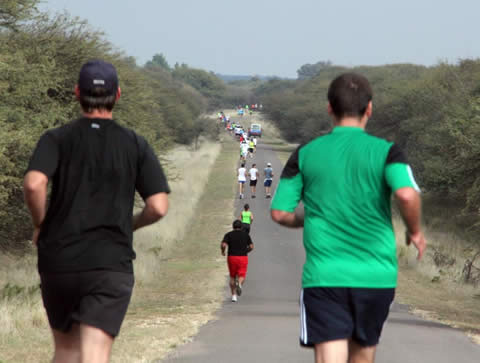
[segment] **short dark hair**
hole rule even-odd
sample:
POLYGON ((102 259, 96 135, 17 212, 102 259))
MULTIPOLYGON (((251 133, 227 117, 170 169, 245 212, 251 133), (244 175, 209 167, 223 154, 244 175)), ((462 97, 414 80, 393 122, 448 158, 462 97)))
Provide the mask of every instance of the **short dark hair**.
POLYGON ((328 100, 335 116, 340 119, 346 117, 362 117, 366 112, 369 102, 372 100, 373 94, 369 81, 364 76, 354 73, 344 73, 333 80, 329 86, 328 95, 328 100))
POLYGON ((237 219, 237 220, 234 221, 232 225, 233 229, 241 229, 242 227, 243 226, 241 221, 237 219))
POLYGON ((247 210, 249 209, 249 204, 248 203, 244 205, 244 209, 247 210))
POLYGON ((84 112, 90 113, 95 110, 103 110, 112 111, 116 102, 116 94, 110 94, 103 88, 98 87, 94 89, 87 93, 80 92, 79 101, 84 112))

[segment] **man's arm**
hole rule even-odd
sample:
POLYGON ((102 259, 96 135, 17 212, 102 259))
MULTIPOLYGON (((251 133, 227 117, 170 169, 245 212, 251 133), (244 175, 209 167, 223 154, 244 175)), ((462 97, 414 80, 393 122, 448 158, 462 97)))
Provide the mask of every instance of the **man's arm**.
POLYGON ((296 209, 302 197, 303 191, 303 177, 300 171, 299 162, 299 155, 300 145, 289 158, 282 172, 278 186, 271 205, 271 218, 278 224, 291 228, 301 228, 304 224, 304 215, 296 213, 296 209))
POLYGON ((413 242, 418 251, 417 259, 421 259, 426 247, 426 242, 421 229, 421 207, 420 190, 414 178, 413 173, 409 165, 406 156, 403 152, 397 145, 393 144, 390 148, 387 156, 385 170, 385 180, 394 192, 394 196, 402 217, 407 228, 407 245, 413 242))
POLYGON ((421 260, 426 246, 426 241, 421 229, 421 201, 419 193, 414 188, 408 187, 397 189, 394 194, 396 202, 403 220, 407 228, 407 244, 413 243, 418 251, 417 259, 421 260))
POLYGON ((31 215, 34 228, 33 243, 36 245, 41 225, 45 218, 47 206, 47 195, 48 177, 40 171, 28 171, 24 178, 24 199, 31 215))
POLYGON ((271 212, 271 218, 277 223, 286 227, 293 228, 302 228, 304 225, 304 221, 303 217, 294 212, 290 212, 279 210, 272 209, 271 212))
POLYGON ((225 252, 228 245, 226 242, 222 241, 220 248, 221 248, 221 252, 222 256, 225 256, 225 252))
POLYGON ((134 231, 140 228, 147 226, 156 222, 162 218, 167 215, 168 209, 168 194, 163 192, 152 195, 145 200, 145 205, 142 211, 133 217, 133 229, 134 231))
POLYGON ((248 246, 248 253, 249 253, 254 250, 254 244, 252 243, 251 242, 248 246))

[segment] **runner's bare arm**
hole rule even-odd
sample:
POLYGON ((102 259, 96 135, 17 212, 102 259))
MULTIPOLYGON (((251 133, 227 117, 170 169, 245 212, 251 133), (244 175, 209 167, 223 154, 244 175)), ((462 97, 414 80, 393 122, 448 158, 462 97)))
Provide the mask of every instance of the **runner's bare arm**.
POLYGON ((303 227, 304 223, 304 221, 303 217, 294 212, 287 212, 285 211, 272 209, 271 212, 271 216, 272 220, 281 225, 291 228, 299 228, 303 227))
POLYGON ((145 205, 144 209, 133 217, 133 231, 143 227, 147 226, 156 222, 162 218, 167 214, 168 210, 168 197, 167 193, 157 193, 152 195, 145 200, 145 205))
POLYGON ((24 197, 31 214, 34 227, 40 227, 45 217, 46 213, 47 192, 48 178, 46 175, 38 171, 30 171, 25 175, 24 182, 24 197))
POLYGON ((222 256, 225 256, 225 251, 228 245, 226 242, 222 242, 220 248, 221 248, 221 252, 222 256))
POLYGON ((248 245, 248 253, 249 253, 254 250, 254 244, 252 243, 248 245))
POLYGON ((395 199, 400 211, 400 213, 406 225, 408 237, 407 238, 407 244, 413 242, 418 251, 418 259, 422 258, 426 246, 426 242, 421 229, 421 201, 419 193, 413 188, 409 187, 401 188, 395 191, 395 199))
POLYGON ((38 236, 40 231, 40 227, 46 215, 47 203, 47 195, 48 177, 41 172, 32 170, 27 173, 24 178, 24 198, 31 215, 34 228, 32 242, 37 245, 38 236))

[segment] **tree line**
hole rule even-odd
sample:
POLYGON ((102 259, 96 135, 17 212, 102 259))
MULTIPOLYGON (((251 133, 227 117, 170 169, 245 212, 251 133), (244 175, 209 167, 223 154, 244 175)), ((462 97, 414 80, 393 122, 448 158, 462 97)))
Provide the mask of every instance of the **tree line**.
POLYGON ((344 67, 335 65, 328 61, 305 65, 298 70, 298 80, 271 80, 260 85, 253 91, 263 104, 268 117, 274 121, 287 141, 302 143, 331 130, 332 122, 326 111, 327 91, 330 82, 340 73, 351 71, 361 73, 370 80, 374 93, 374 113, 367 126, 367 131, 375 135, 386 138, 399 144, 406 152, 426 197, 455 212, 452 218, 466 231, 477 231, 480 223, 480 92, 480 59, 464 59, 455 64, 442 63, 429 67, 411 64, 402 64, 379 66, 344 67))
MULTIPOLYGON (((171 69, 159 63, 157 54, 144 66, 137 65, 134 58, 116 50, 114 45, 106 41, 102 33, 92 29, 86 21, 66 14, 51 15, 38 10, 39 0, 3 0, 0 4, 0 250, 23 250, 30 237, 31 229, 28 214, 23 206, 22 179, 30 156, 41 134, 50 128, 62 125, 79 116, 81 111, 73 92, 81 65, 89 59, 103 59, 114 64, 118 71, 122 97, 115 109, 115 117, 121 124, 134 129, 148 140, 156 150, 165 152, 174 143, 188 144, 195 140, 199 131, 197 121, 208 109, 217 107, 226 85, 210 72, 191 68, 184 64, 171 69)), ((206 135, 211 135, 212 131, 203 129, 206 135)))

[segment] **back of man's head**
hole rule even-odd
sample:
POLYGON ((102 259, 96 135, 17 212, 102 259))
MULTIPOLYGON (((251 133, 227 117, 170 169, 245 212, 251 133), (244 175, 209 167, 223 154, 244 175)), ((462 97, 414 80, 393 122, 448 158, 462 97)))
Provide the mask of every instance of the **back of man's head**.
POLYGON ((346 73, 339 76, 332 81, 329 87, 328 94, 328 100, 334 115, 338 120, 346 117, 363 117, 371 100, 373 95, 371 87, 368 80, 364 76, 354 73, 346 73))
POLYGON ((241 221, 237 219, 237 220, 234 221, 232 225, 233 229, 241 229, 242 227, 243 226, 241 221))
POLYGON ((91 112, 95 110, 101 110, 112 111, 117 99, 117 93, 119 85, 117 73, 115 67, 110 63, 100 60, 93 60, 84 64, 81 69, 78 80, 79 100, 83 110, 86 112, 91 112))

